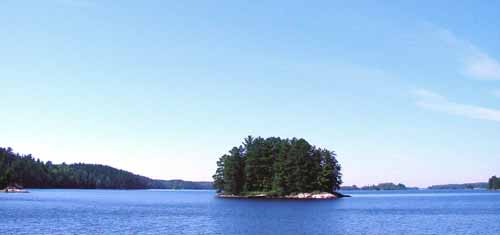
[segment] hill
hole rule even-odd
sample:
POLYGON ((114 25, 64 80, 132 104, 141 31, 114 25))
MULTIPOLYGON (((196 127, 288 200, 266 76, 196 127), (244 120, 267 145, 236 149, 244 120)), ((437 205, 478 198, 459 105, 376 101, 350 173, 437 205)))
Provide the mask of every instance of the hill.
POLYGON ((0 189, 12 184, 18 184, 28 188, 68 188, 91 189, 212 189, 212 182, 196 182, 177 180, 156 180, 129 172, 104 165, 79 163, 73 164, 54 164, 50 161, 46 162, 33 158, 31 154, 27 155, 22 155, 13 152, 11 148, 0 148, 0 189))

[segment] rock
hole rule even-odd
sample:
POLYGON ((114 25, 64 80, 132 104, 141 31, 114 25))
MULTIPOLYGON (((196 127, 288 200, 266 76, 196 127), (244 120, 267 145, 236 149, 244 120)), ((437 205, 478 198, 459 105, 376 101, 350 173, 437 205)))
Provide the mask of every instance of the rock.
POLYGON ((321 200, 328 199, 336 199, 347 196, 339 193, 331 193, 324 192, 320 193, 300 193, 295 195, 277 196, 272 196, 265 194, 260 194, 248 196, 238 195, 232 195, 218 194, 217 197, 222 198, 226 198, 247 199, 291 199, 300 200, 317 199, 321 200))
POLYGON ((334 194, 337 198, 350 197, 352 196, 344 194, 337 192, 333 192, 333 196, 334 194))
POLYGON ((333 194, 329 193, 319 193, 321 194, 316 194, 312 196, 313 198, 318 199, 335 199, 338 197, 333 194))
POLYGON ((26 193, 29 192, 25 190, 17 187, 11 186, 9 186, 3 190, 4 192, 9 193, 26 193))

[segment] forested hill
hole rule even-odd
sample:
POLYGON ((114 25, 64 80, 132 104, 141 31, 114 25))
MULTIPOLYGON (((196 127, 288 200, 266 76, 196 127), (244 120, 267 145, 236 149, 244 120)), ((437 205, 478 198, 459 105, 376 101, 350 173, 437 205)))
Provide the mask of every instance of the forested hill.
POLYGON ((50 161, 44 162, 34 158, 30 155, 21 155, 13 152, 11 148, 0 148, 0 188, 3 188, 9 184, 18 184, 28 188, 70 188, 93 189, 212 189, 212 182, 194 182, 178 180, 156 180, 146 177, 134 174, 130 172, 103 165, 93 164, 52 164, 50 161))

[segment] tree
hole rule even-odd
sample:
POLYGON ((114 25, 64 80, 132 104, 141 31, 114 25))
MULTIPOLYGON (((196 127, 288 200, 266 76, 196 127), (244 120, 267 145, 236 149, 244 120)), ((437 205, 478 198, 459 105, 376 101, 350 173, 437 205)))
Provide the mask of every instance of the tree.
POLYGON ((312 146, 306 141, 304 139, 300 139, 292 142, 292 147, 289 154, 290 164, 289 166, 293 169, 290 170, 290 177, 294 183, 294 186, 291 187, 293 192, 308 192, 313 191, 313 187, 310 186, 315 183, 315 179, 309 176, 311 172, 311 165, 310 150, 312 146))
POLYGON ((243 148, 240 146, 239 148, 235 147, 231 150, 229 155, 225 158, 224 165, 225 166, 224 171, 224 192, 237 195, 243 190, 244 184, 244 165, 243 152, 243 148))
MULTIPOLYGON (((18 184, 25 187, 32 188, 81 188, 128 189, 165 188, 179 187, 177 188, 207 189, 211 188, 212 184, 208 182, 194 182, 178 181, 175 185, 170 181, 155 180, 111 167, 97 164, 84 164, 80 163, 74 164, 54 164, 50 161, 46 163, 35 158, 31 155, 20 155, 15 153, 9 148, 0 148, 0 188, 3 188, 10 184, 18 184)), ((223 175, 218 178, 223 179, 223 175)))
POLYGON ((222 155, 217 162, 217 167, 216 172, 213 176, 214 184, 214 188, 218 191, 216 192, 220 192, 224 191, 224 165, 225 159, 229 156, 227 155, 222 155))
POLYGON ((340 187, 341 182, 340 164, 337 163, 335 152, 324 149, 319 149, 311 145, 305 139, 283 139, 276 137, 272 137, 265 139, 261 137, 253 138, 251 135, 244 139, 243 146, 231 148, 229 154, 222 157, 217 161, 217 169, 213 177, 215 186, 218 191, 227 194, 246 194, 256 192, 266 192, 280 195, 284 195, 292 193, 320 191, 332 192, 340 187))
POLYGON ((279 145, 275 147, 276 155, 273 167, 274 174, 273 175, 273 185, 272 187, 274 192, 275 192, 279 195, 285 195, 289 193, 288 182, 289 182, 288 175, 285 169, 285 165, 287 161, 287 154, 291 146, 288 140, 280 141, 279 145))
POLYGON ((329 150, 319 150, 320 154, 321 162, 321 168, 322 166, 320 177, 319 176, 319 181, 320 187, 322 191, 330 192, 335 189, 335 162, 333 161, 332 154, 329 150))
POLYGON ((488 184, 488 188, 492 190, 500 189, 500 179, 495 176, 493 176, 489 179, 488 184))

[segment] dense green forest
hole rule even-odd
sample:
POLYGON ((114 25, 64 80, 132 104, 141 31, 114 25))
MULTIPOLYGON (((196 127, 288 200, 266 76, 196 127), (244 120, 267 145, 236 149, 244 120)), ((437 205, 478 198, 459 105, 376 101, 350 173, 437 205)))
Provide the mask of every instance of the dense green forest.
POLYGON ((493 176, 489 179, 488 184, 488 189, 495 190, 500 189, 500 178, 495 177, 497 176, 493 176))
POLYGON ((261 137, 255 138, 251 136, 244 139, 243 145, 231 149, 228 154, 223 155, 217 162, 217 169, 214 177, 214 185, 220 193, 236 195, 247 195, 258 192, 264 192, 270 195, 286 195, 295 193, 319 191, 324 192, 332 192, 338 189, 342 182, 340 173, 341 167, 336 158, 335 152, 313 146, 303 139, 282 139, 278 137, 272 137, 265 139, 261 137))
POLYGON ((388 183, 380 183, 376 185, 371 185, 359 187, 355 185, 351 186, 344 186, 340 188, 343 190, 404 190, 419 189, 416 187, 408 187, 405 185, 401 183, 397 184, 390 182, 388 183))
POLYGON ((22 155, 13 152, 12 148, 0 148, 0 189, 10 184, 17 184, 29 188, 72 188, 93 189, 97 188, 108 189, 148 189, 152 188, 163 189, 212 189, 212 182, 193 182, 178 180, 155 180, 111 167, 103 165, 78 163, 76 164, 54 164, 49 161, 45 163, 35 158, 31 155, 22 155))
POLYGON ((435 185, 429 186, 428 189, 487 189, 488 187, 488 183, 483 182, 479 182, 477 183, 473 183, 455 184, 451 184, 435 185))

